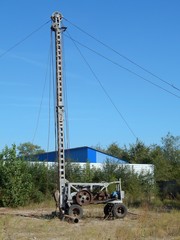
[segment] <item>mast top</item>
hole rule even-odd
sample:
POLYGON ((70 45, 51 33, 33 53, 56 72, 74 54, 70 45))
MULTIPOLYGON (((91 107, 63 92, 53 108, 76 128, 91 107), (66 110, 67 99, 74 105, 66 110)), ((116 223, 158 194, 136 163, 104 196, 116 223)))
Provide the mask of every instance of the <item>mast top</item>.
POLYGON ((60 18, 61 19, 62 18, 62 14, 60 12, 56 11, 54 13, 53 11, 53 15, 52 13, 51 19, 54 20, 54 18, 60 18))
POLYGON ((53 22, 52 26, 51 27, 52 30, 55 31, 59 28, 60 28, 60 22, 62 19, 63 18, 61 13, 59 12, 54 12, 51 17, 51 18, 53 22))

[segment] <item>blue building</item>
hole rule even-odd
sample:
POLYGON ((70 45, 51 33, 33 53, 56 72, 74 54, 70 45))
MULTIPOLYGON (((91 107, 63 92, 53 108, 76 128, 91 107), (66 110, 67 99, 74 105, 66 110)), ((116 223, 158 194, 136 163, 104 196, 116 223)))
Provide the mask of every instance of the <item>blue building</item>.
MULTIPOLYGON (((66 149, 65 152, 65 162, 69 161, 75 164, 79 164, 82 167, 86 166, 87 161, 88 162, 90 163, 90 167, 94 167, 101 168, 103 167, 103 163, 107 160, 114 161, 121 165, 124 169, 124 167, 129 169, 129 170, 134 172, 138 174, 145 174, 147 173, 154 174, 154 165, 150 164, 130 164, 126 161, 115 157, 111 155, 107 154, 103 152, 90 147, 85 146, 83 147, 74 148, 66 149)), ((51 151, 53 152, 49 152, 36 155, 36 159, 40 162, 45 162, 49 164, 47 165, 51 165, 57 162, 57 152, 55 151, 51 151)))
MULTIPOLYGON (((73 148, 67 149, 65 151, 65 160, 68 161, 68 160, 72 162, 79 163, 87 163, 85 162, 94 163, 102 163, 106 161, 107 159, 112 161, 116 161, 120 164, 127 164, 128 162, 124 160, 117 158, 113 156, 100 151, 89 147, 84 146, 84 147, 73 148)), ((56 162, 57 162, 57 152, 55 151, 51 152, 50 152, 39 154, 37 156, 38 161, 46 161, 51 163, 56 162)))

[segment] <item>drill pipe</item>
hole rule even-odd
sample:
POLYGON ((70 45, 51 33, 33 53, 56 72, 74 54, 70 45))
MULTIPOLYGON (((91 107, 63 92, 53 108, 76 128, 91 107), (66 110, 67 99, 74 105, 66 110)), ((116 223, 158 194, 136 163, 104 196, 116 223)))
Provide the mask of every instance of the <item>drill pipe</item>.
POLYGON ((63 215, 63 216, 62 220, 66 221, 70 223, 78 223, 79 221, 79 219, 75 217, 73 217, 69 215, 63 215))

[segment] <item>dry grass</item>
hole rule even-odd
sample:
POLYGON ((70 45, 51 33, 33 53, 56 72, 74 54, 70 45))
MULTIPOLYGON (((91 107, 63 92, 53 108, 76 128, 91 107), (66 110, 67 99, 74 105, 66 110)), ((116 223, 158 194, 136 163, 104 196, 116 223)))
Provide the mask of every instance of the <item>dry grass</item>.
POLYGON ((130 210, 130 211, 139 214, 137 215, 128 214, 123 220, 115 219, 117 220, 103 220, 103 206, 89 206, 84 209, 85 216, 84 219, 80 220, 78 224, 72 224, 65 222, 63 222, 56 218, 50 220, 50 214, 54 209, 52 205, 46 205, 33 206, 23 209, 0 209, 0 240, 10 240, 8 239, 17 240, 60 240, 94 240, 98 239, 107 240, 139 240, 144 239, 151 240, 180 240, 180 212, 176 211, 172 211, 171 213, 164 213, 152 212, 146 209, 130 210))

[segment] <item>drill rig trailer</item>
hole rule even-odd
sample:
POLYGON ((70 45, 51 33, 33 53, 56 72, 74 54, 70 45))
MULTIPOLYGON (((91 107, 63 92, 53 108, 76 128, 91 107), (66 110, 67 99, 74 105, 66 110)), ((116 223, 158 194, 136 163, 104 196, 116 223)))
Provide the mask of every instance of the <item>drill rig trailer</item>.
POLYGON ((86 206, 90 204, 104 204, 104 218, 123 218, 125 217, 127 213, 127 209, 123 203, 122 204, 122 200, 124 197, 124 191, 121 190, 121 182, 120 180, 118 181, 109 182, 95 183, 71 183, 67 181, 65 185, 65 192, 66 190, 65 197, 65 203, 64 208, 65 214, 78 218, 81 218, 83 215, 83 206, 86 206), (113 193, 109 194, 109 189, 113 189, 113 193))

